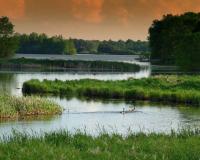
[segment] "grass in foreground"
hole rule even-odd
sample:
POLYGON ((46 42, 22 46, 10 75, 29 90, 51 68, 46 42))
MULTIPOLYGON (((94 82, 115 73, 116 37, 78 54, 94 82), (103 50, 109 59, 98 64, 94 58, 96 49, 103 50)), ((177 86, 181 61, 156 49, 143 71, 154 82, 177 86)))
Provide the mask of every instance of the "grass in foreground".
POLYGON ((199 132, 184 132, 177 134, 172 133, 171 135, 157 134, 152 134, 148 135, 141 133, 135 134, 131 134, 126 137, 125 138, 121 136, 116 134, 110 135, 106 134, 102 134, 97 137, 93 137, 86 134, 81 133, 77 133, 73 135, 67 132, 61 131, 57 133, 49 133, 42 137, 31 137, 25 134, 21 134, 17 133, 12 137, 4 140, 0 142, 0 159, 8 160, 12 159, 19 160, 56 160, 60 159, 77 160, 134 160, 199 160, 200 156, 200 137, 199 132))
POLYGON ((46 99, 45 99, 38 97, 17 97, 5 95, 0 95, 0 119, 12 118, 16 118, 25 116, 42 115, 47 115, 60 114, 62 111, 61 107, 54 103, 46 99))
POLYGON ((155 76, 148 78, 138 79, 133 79, 118 81, 107 81, 91 80, 87 79, 85 80, 63 81, 56 80, 54 81, 45 80, 41 82, 38 80, 31 80, 24 83, 23 88, 23 92, 29 94, 50 94, 66 96, 72 95, 77 96, 82 96, 100 98, 128 99, 129 100, 145 100, 179 103, 191 104, 200 105, 200 76, 177 76, 155 76))

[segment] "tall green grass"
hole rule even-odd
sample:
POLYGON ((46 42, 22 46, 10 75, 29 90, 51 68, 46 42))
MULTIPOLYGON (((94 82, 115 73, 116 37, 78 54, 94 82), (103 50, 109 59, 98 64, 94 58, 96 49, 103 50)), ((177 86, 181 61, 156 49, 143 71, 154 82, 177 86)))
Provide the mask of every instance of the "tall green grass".
POLYGON ((110 135, 105 133, 95 137, 82 133, 71 134, 68 132, 60 131, 56 133, 50 133, 46 134, 42 137, 33 136, 31 137, 27 134, 16 133, 11 137, 7 139, 4 138, 0 143, 0 159, 5 160, 12 160, 10 159, 19 160, 61 160, 199 160, 200 156, 200 137, 199 132, 195 132, 185 131, 177 134, 173 133, 170 135, 161 134, 157 134, 153 133, 148 135, 143 133, 134 134, 130 134, 126 137, 122 137, 122 136, 118 134, 114 134, 110 135))
POLYGON ((105 81, 85 79, 84 80, 62 81, 57 80, 53 81, 45 80, 41 82, 38 80, 31 80, 24 83, 23 88, 23 92, 27 94, 51 94, 65 96, 82 96, 99 98, 116 99, 141 100, 145 100, 158 101, 178 103, 192 104, 199 105, 200 103, 200 76, 178 76, 172 75, 174 76, 154 76, 149 78, 137 79, 133 79, 117 81, 105 81))
POLYGON ((0 119, 13 118, 21 117, 23 116, 42 115, 47 115, 60 114, 62 111, 61 107, 56 104, 55 103, 43 98, 37 97, 17 97, 5 95, 0 95, 0 119))

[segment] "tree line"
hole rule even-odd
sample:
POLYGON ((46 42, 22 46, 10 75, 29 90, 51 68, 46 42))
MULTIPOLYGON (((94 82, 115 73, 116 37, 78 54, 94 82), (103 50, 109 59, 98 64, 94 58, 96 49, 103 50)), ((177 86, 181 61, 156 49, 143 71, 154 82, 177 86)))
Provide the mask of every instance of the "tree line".
POLYGON ((34 33, 28 34, 18 34, 14 32, 14 25, 10 21, 8 17, 0 17, 0 57, 7 57, 13 55, 14 53, 35 54, 71 54, 82 53, 111 54, 132 54, 151 53, 151 61, 153 64, 172 65, 176 65, 180 67, 185 70, 199 70, 200 66, 200 13, 188 12, 180 15, 173 15, 169 14, 164 16, 161 20, 154 20, 152 24, 149 29, 149 34, 148 41, 135 41, 131 40, 123 41, 124 40, 114 41, 111 40, 107 41, 90 40, 74 39, 66 39, 61 36, 57 36, 49 37, 47 35, 34 33))
POLYGON ((73 40, 69 39, 70 40, 65 39, 61 36, 57 36, 49 37, 45 34, 42 34, 32 33, 30 34, 17 34, 16 36, 18 40, 18 48, 16 52, 18 53, 29 54, 76 54, 76 49, 73 40))
POLYGON ((72 39, 65 39, 61 36, 48 37, 46 34, 42 34, 32 33, 28 35, 26 34, 21 34, 23 35, 18 34, 19 46, 17 53, 32 54, 77 54, 75 53, 84 54, 139 54, 149 52, 148 42, 138 41, 129 40, 125 41, 120 40, 118 41, 111 41, 113 40, 105 41, 94 40, 72 39))
POLYGON ((189 12, 179 15, 172 15, 170 14, 165 16, 160 20, 155 20, 149 30, 149 42, 151 50, 151 59, 152 63, 156 64, 175 65, 180 66, 184 70, 192 71, 199 70, 200 66, 200 13, 189 12))
POLYGON ((77 50, 78 53, 97 53, 102 54, 100 53, 107 54, 139 54, 149 52, 149 48, 148 43, 147 41, 135 41, 128 39, 130 40, 125 41, 121 40, 117 41, 111 41, 113 40, 106 41, 90 40, 74 39, 75 46, 77 50))
POLYGON ((131 40, 123 41, 122 40, 116 41, 108 40, 110 41, 89 40, 77 39, 66 39, 61 36, 54 36, 50 37, 43 33, 43 34, 34 33, 28 34, 20 34, 14 32, 14 25, 10 21, 8 17, 0 17, 0 56, 3 57, 7 57, 13 55, 14 53, 33 54, 74 54, 79 53, 86 54, 84 53, 91 54, 93 53, 96 54, 139 54, 149 52, 148 42, 144 41, 135 41, 131 40))

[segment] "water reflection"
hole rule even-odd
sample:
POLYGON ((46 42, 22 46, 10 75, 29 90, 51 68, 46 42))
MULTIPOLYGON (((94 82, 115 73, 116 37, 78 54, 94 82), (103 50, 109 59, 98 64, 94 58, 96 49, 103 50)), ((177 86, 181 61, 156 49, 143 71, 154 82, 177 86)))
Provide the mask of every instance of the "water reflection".
POLYGON ((31 79, 35 79, 44 80, 44 79, 53 80, 57 79, 62 80, 71 80, 88 79, 111 80, 124 80, 130 78, 141 78, 150 76, 151 72, 149 68, 148 67, 144 67, 143 69, 138 72, 129 73, 119 72, 121 73, 111 72, 62 72, 34 72, 10 71, 0 71, 0 84, 1 86, 0 91, 5 91, 12 94, 13 95, 21 96, 23 94, 22 93, 21 89, 24 82, 27 81, 31 79))
MULTIPOLYGON (((63 114, 59 116, 47 117, 41 117, 25 119, 18 119, 14 121, 2 121, 0 124, 0 135, 6 134, 7 135, 11 134, 13 128, 20 131, 35 132, 47 132, 56 131, 62 129, 66 129, 72 132, 76 131, 76 129, 87 129, 87 132, 96 135, 102 126, 108 132, 112 132, 114 131, 122 134, 126 134, 128 129, 137 132, 141 131, 146 132, 163 132, 167 133, 171 131, 171 129, 177 130, 182 127, 200 127, 200 109, 182 106, 176 107, 172 105, 166 105, 143 103, 145 102, 140 103, 119 101, 109 101, 91 100, 72 98, 56 98, 48 97, 62 106, 65 110, 63 114), (120 113, 124 108, 127 110, 134 106, 136 107, 136 112, 124 115, 120 113)), ((103 73, 93 72, 95 73, 87 72, 36 72, 6 71, 0 71, 0 90, 3 94, 6 92, 13 95, 22 96, 22 92, 21 89, 24 82, 31 79, 37 79, 41 80, 46 79, 52 80, 56 79, 63 80, 70 80, 90 78, 90 79, 111 80, 121 80, 131 78, 141 78, 150 76, 151 72, 150 68, 147 68, 135 73, 103 73)))
POLYGON ((0 91, 4 93, 11 94, 14 88, 15 91, 16 83, 17 83, 16 78, 14 74, 6 73, 1 73, 0 76, 0 91))
POLYGON ((94 100, 82 100, 75 98, 69 99, 51 98, 65 108, 65 110, 63 114, 59 116, 55 116, 50 119, 46 120, 40 119, 25 121, 18 121, 4 122, 0 123, 0 135, 4 134, 8 134, 12 132, 12 129, 17 129, 18 131, 22 131, 38 133, 54 131, 61 130, 69 130, 70 132, 74 132, 78 129, 86 130, 89 133, 95 135, 99 133, 101 126, 108 132, 116 132, 125 135, 129 129, 135 132, 143 131, 148 133, 154 131, 158 133, 163 132, 168 133, 172 130, 170 129, 177 130, 182 127, 188 126, 193 127, 200 127, 200 123, 196 123, 199 119, 200 113, 200 108, 193 108, 194 115, 190 117, 190 112, 187 112, 187 107, 175 107, 168 105, 162 106, 164 105, 135 103, 136 108, 136 112, 129 114, 121 114, 120 112, 124 107, 127 111, 131 105, 132 107, 132 102, 116 101, 105 101, 103 102, 94 100))

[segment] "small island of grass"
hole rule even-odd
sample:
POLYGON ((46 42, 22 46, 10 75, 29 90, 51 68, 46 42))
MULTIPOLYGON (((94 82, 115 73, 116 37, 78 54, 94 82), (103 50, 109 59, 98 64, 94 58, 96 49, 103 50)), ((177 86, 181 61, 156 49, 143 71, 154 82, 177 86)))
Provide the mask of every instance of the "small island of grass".
POLYGON ((146 100, 164 102, 182 103, 200 105, 200 76, 177 76, 173 75, 171 76, 154 76, 149 78, 137 79, 122 80, 116 81, 105 81, 86 79, 82 80, 64 81, 56 80, 52 81, 48 80, 41 81, 37 80, 31 80, 24 83, 23 88, 23 92, 26 94, 49 94, 65 96, 83 96, 95 98, 119 99, 138 100, 146 100))
POLYGON ((17 97, 5 95, 0 95, 0 119, 12 119, 21 117, 41 115, 51 115, 60 114, 62 111, 61 107, 53 102, 52 102, 49 100, 43 98, 37 97, 17 97))

